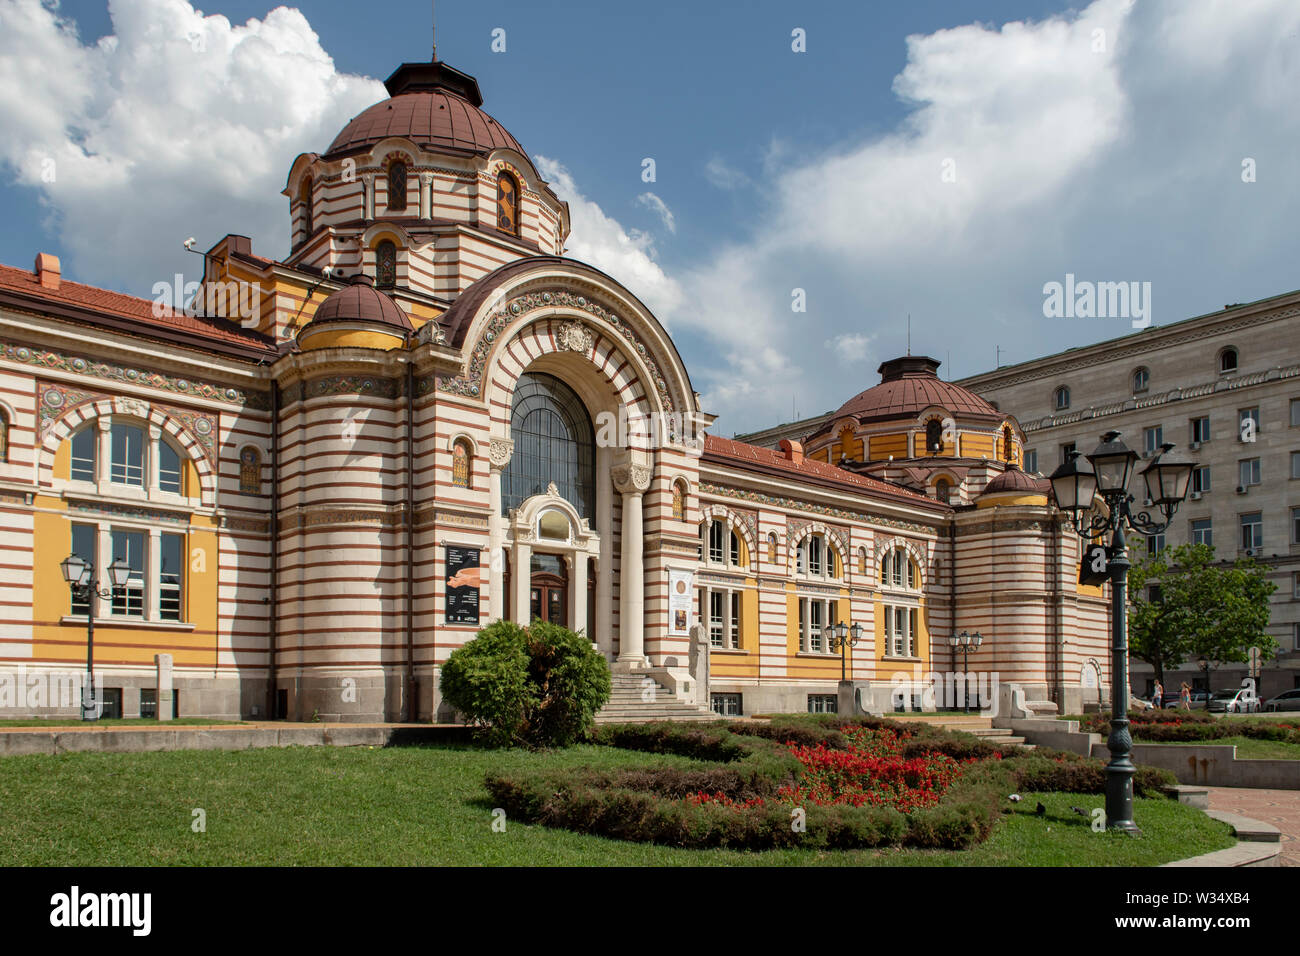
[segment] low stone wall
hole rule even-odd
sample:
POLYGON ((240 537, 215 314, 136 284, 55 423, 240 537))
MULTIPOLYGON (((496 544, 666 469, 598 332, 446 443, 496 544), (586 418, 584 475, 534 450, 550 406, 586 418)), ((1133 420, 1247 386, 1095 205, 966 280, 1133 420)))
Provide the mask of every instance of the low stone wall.
POLYGON ((465 741, 469 739, 469 728, 461 725, 301 725, 254 724, 234 726, 182 726, 162 728, 122 728, 64 729, 16 728, 0 731, 0 756, 86 752, 143 752, 177 750, 232 750, 294 746, 373 746, 377 747, 465 741))
MULTIPOLYGON (((1274 759, 1237 759, 1235 745, 1209 744, 1159 744, 1134 742, 1131 756, 1134 763, 1167 769, 1173 772, 1180 783, 1213 786, 1300 790, 1300 760, 1274 759)), ((1092 756, 1109 759, 1109 751, 1103 742, 1092 747, 1092 756)))

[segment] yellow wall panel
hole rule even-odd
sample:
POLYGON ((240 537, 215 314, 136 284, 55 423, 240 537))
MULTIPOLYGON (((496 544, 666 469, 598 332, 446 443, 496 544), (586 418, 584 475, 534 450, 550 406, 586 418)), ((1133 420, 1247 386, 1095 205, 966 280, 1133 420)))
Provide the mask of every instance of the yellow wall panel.
POLYGON ((908 457, 908 437, 905 433, 870 436, 870 459, 875 460, 888 459, 891 454, 896 458, 903 458, 908 457))

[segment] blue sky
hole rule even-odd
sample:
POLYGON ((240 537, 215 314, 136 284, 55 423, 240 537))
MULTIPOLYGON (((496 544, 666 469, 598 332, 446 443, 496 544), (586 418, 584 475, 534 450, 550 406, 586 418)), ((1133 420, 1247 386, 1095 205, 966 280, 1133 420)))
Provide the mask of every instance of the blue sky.
MULTIPOLYGON (((905 315, 912 314, 912 351, 933 354, 954 378, 990 369, 1000 344, 1004 363, 1131 332, 1126 318, 1045 318, 1043 284, 1065 278, 1150 282, 1156 325, 1296 288, 1297 167, 1300 9, 1284 0, 1101 0, 1074 8, 1044 2, 880 3, 443 3, 438 8, 439 57, 478 77, 488 110, 514 133, 574 210, 570 250, 628 283, 668 325, 723 435, 832 408, 877 380, 876 365, 905 349, 905 315), (655 158, 656 182, 641 181, 642 158, 655 158), (807 52, 791 51, 793 28, 806 30, 807 52), (807 312, 791 312, 792 290, 805 290, 807 312), (506 52, 491 52, 493 29, 506 30, 506 52), (1255 182, 1242 182, 1244 161, 1254 163, 1255 182)), ((0 1, 0 212, 0 262, 28 267, 38 250, 61 255, 65 276, 147 296, 155 279, 189 267, 179 242, 193 234, 204 248, 228 232, 252 233, 258 253, 287 252, 286 200, 278 194, 294 154, 324 147, 351 115, 383 95, 377 84, 398 62, 428 58, 429 3, 297 3, 298 15, 233 0, 200 7, 208 22, 182 0, 62 3, 58 14, 75 22, 75 40, 34 0, 0 1), (198 23, 208 40, 200 63, 175 44, 198 23), (39 157, 61 155, 57 185, 40 181, 39 157)))

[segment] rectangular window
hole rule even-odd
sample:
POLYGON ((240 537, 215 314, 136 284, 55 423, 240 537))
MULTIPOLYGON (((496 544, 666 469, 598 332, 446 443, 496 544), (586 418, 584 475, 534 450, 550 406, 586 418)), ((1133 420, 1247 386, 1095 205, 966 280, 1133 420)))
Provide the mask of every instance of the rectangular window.
POLYGON ((814 535, 807 539, 808 555, 808 573, 812 575, 823 575, 823 554, 822 539, 818 536, 814 535))
POLYGON ((1293 575, 1293 598, 1300 599, 1300 572, 1295 572, 1293 575))
POLYGON ((1250 550, 1262 548, 1262 512, 1240 514, 1241 540, 1240 548, 1250 550))
POLYGON ((1063 464, 1069 461, 1072 455, 1076 450, 1076 443, 1071 442, 1060 445, 1060 462, 1063 464))
POLYGON ((1190 539, 1193 544, 1203 544, 1212 546, 1213 542, 1212 537, 1212 522, 1210 518, 1204 519, 1196 519, 1191 522, 1191 530, 1190 539))
POLYGON ((1190 490, 1195 492, 1204 493, 1211 491, 1210 466, 1200 466, 1193 469, 1191 480, 1190 490))
POLYGON ((1290 399, 1290 423, 1292 427, 1300 427, 1300 399, 1290 399))
POLYGON ((890 655, 898 657, 915 657, 915 640, 918 617, 917 609, 902 607, 886 607, 884 611, 885 635, 885 645, 890 655))
POLYGON ((1149 585, 1147 589, 1147 599, 1150 604, 1158 604, 1162 603, 1162 591, 1159 585, 1149 585))
POLYGON ((1300 479, 1300 452, 1291 452, 1290 457, 1291 468, 1290 469, 1290 476, 1294 479, 1300 479))
POLYGON ((713 647, 723 648, 724 632, 724 607, 723 603, 724 593, 720 591, 707 591, 708 605, 708 614, 710 642, 713 647))
POLYGON ((169 621, 182 621, 182 594, 184 543, 184 536, 176 534, 161 534, 161 566, 159 576, 159 608, 161 620, 169 621))
POLYGON ((824 602, 812 599, 809 603, 809 650, 820 654, 824 649, 823 644, 822 629, 825 622, 824 615, 824 602))
MULTIPOLYGON (((97 546, 97 529, 96 525, 72 524, 72 552, 93 567, 97 564, 96 556, 97 546)), ((80 601, 73 598, 70 612, 74 615, 87 615, 90 610, 88 601, 80 601)))
POLYGON ((1144 429, 1144 449, 1147 455, 1152 455, 1159 451, 1163 441, 1162 432, 1162 426, 1149 427, 1144 429))
POLYGON ((159 490, 177 494, 181 494, 181 462, 178 454, 167 442, 160 440, 157 445, 159 456, 159 490))
POLYGON ((112 601, 112 612, 117 615, 143 617, 144 611, 144 581, 146 535, 142 532, 114 531, 111 535, 112 559, 126 564, 131 570, 125 587, 114 589, 112 601))
POLYGON ((710 521, 708 533, 709 545, 709 560, 716 563, 722 563, 724 559, 724 527, 722 521, 710 521))
POLYGON ((742 716, 743 710, 742 695, 737 693, 711 693, 711 709, 720 716, 729 717, 742 716))
POLYGON ((1291 510, 1292 528, 1292 544, 1300 544, 1300 508, 1294 506, 1291 510))
POLYGON ((139 717, 146 719, 157 719, 157 691, 153 688, 140 688, 140 710, 139 717))
POLYGON ((110 478, 113 482, 142 487, 144 483, 144 432, 138 427, 113 424, 110 433, 111 461, 110 478))
POLYGON ((730 647, 734 649, 740 648, 741 593, 738 591, 731 591, 730 596, 730 608, 729 631, 730 647))
POLYGON ((102 695, 98 698, 102 706, 101 719, 122 719, 122 688, 103 688, 102 695))
POLYGON ((1036 449, 1027 449, 1025 452, 1025 471, 1032 474, 1038 472, 1038 461, 1036 449))
POLYGON ((838 713, 838 700, 837 695, 810 694, 807 698, 808 708, 808 713, 825 713, 834 714, 838 713))
POLYGON ((1154 557, 1158 556, 1165 547, 1165 535, 1161 533, 1147 536, 1147 551, 1149 556, 1154 557))
POLYGON ((1210 420, 1208 416, 1203 416, 1191 419, 1191 441, 1197 443, 1203 444, 1210 441, 1210 420))
POLYGON ((70 475, 71 480, 92 482, 96 480, 96 470, 97 428, 93 423, 72 437, 71 448, 70 475))
POLYGON ((1244 441, 1251 441, 1260 433, 1260 417, 1258 406, 1239 410, 1239 440, 1244 441))
POLYGON ((1246 487, 1261 484, 1261 459, 1257 457, 1239 461, 1239 485, 1246 487))

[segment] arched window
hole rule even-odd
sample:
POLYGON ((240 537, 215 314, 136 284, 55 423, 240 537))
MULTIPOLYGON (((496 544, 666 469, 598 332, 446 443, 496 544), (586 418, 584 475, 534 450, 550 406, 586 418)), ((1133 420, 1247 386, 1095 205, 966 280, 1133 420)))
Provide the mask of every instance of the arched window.
POLYGON ((6 411, 0 410, 0 463, 8 462, 9 458, 9 433, 10 423, 6 411))
POLYGON ((867 574, 867 553, 865 548, 859 548, 858 557, 858 573, 863 575, 867 574))
POLYGON ((673 483, 672 488, 672 515, 674 520, 683 521, 686 519, 686 491, 684 482, 678 480, 673 483))
POLYGON ((777 554, 778 542, 775 532, 769 532, 767 536, 767 545, 768 559, 769 563, 775 563, 777 560, 777 554))
POLYGON ((302 204, 302 211, 303 233, 300 241, 304 241, 310 237, 314 231, 312 190, 313 186, 312 178, 309 176, 304 178, 300 186, 299 199, 302 204))
POLYGON ((387 187, 387 204, 389 212, 404 212, 407 208, 407 166, 405 162, 399 160, 391 163, 388 168, 387 187))
POLYGON ((710 563, 719 564, 731 567, 742 567, 747 565, 748 561, 747 551, 738 533, 723 519, 713 518, 701 526, 701 546, 702 556, 710 563))
POLYGON ((508 172, 501 171, 497 179, 497 204, 498 228, 503 231, 515 235, 519 235, 519 189, 517 180, 508 172))
POLYGON ((1236 348, 1231 346, 1222 350, 1219 357, 1219 370, 1221 374, 1226 373, 1235 372, 1238 368, 1239 355, 1236 348))
POLYGON ((833 578, 839 576, 839 563, 837 554, 823 534, 810 534, 800 542, 796 551, 796 573, 802 575, 833 578))
POLYGON ((1132 381, 1132 391, 1136 393, 1148 391, 1150 374, 1148 367, 1143 366, 1138 368, 1133 372, 1132 381))
POLYGON ((397 277, 397 249, 395 243, 390 240, 382 240, 376 248, 376 284, 378 288, 390 289, 395 288, 397 277))
POLYGON ((889 587, 916 590, 919 586, 919 573, 916 566, 905 549, 901 547, 896 547, 881 556, 880 569, 880 585, 889 587))
POLYGON ((143 429, 133 425, 113 423, 110 432, 110 482, 140 487, 145 486, 145 459, 144 455, 145 435, 143 429))
POLYGON ((1008 425, 1003 427, 1002 442, 1002 460, 1009 463, 1014 461, 1014 449, 1013 432, 1010 426, 1008 425))
POLYGON ((932 454, 938 453, 942 449, 943 427, 942 422, 938 419, 930 419, 926 424, 926 452, 932 454))
POLYGON ((503 505, 506 509, 518 507, 527 497, 545 492, 549 483, 555 483, 559 495, 572 504, 594 527, 596 492, 594 430, 587 409, 575 392, 558 378, 542 373, 524 373, 517 380, 512 402, 511 431, 516 448, 502 476, 503 505))
POLYGON ((946 503, 950 502, 951 487, 949 482, 945 479, 941 478, 935 482, 935 496, 937 500, 946 503))
POLYGON ((240 494, 257 495, 261 494, 261 456, 259 450, 252 446, 245 446, 240 453, 240 494))
POLYGON ((1054 404, 1057 411, 1067 410, 1070 406, 1070 389, 1064 385, 1056 389, 1054 396, 1054 404))
POLYGON ((458 440, 453 444, 452 455, 452 481, 454 486, 469 488, 471 483, 471 457, 468 445, 464 440, 458 440))
POLYGON ((180 454, 166 439, 160 439, 157 446, 159 457, 158 470, 159 490, 179 495, 182 493, 183 479, 182 459, 180 454))

